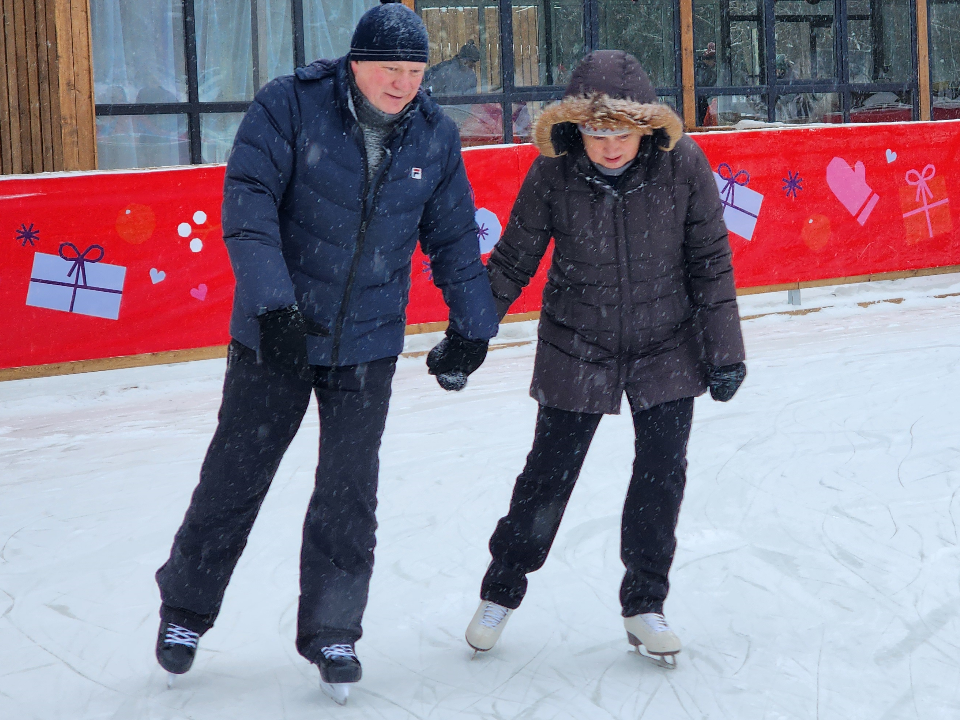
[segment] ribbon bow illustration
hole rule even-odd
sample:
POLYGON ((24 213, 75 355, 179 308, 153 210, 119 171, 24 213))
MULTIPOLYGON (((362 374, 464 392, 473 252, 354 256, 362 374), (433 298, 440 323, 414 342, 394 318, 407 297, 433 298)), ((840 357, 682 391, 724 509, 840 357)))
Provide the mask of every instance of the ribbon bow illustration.
POLYGON ((732 167, 726 163, 721 163, 718 167, 718 174, 726 183, 721 192, 723 204, 728 206, 735 207, 735 190, 736 186, 745 186, 749 183, 750 177, 748 172, 744 170, 740 170, 734 174, 732 167))
POLYGON ((73 313, 78 289, 88 287, 85 263, 98 263, 104 258, 104 249, 98 245, 90 245, 81 253, 76 245, 66 242, 59 246, 58 253, 61 258, 67 261, 72 261, 72 266, 67 274, 68 278, 73 276, 73 293, 68 311, 73 313))
POLYGON ((68 261, 72 261, 73 264, 66 277, 71 277, 76 272, 74 279, 74 287, 88 287, 85 264, 88 262, 93 263, 100 262, 104 256, 104 249, 100 246, 95 244, 88 247, 81 253, 74 243, 65 242, 59 246, 58 253, 61 258, 68 261), (94 257, 90 256, 95 252, 99 253, 94 257), (67 254, 67 250, 72 251, 72 255, 67 254))
POLYGON ((908 171, 905 176, 906 184, 917 187, 916 196, 916 201, 926 203, 933 199, 933 194, 928 185, 928 181, 932 180, 935 176, 935 167, 931 164, 927 164, 923 169, 922 173, 914 169, 908 171))

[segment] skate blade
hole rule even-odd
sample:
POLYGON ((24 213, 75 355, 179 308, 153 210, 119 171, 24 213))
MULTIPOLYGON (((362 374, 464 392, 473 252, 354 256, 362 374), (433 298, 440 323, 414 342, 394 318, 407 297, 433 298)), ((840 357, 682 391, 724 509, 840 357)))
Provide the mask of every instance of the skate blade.
POLYGON ((663 653, 653 653, 649 652, 638 638, 632 634, 627 632, 628 641, 636 650, 638 655, 651 661, 659 667, 666 669, 677 669, 677 656, 679 652, 663 653))
POLYGON ((346 705, 349 695, 349 685, 344 683, 328 683, 321 680, 320 687, 322 692, 336 703, 342 706, 346 705))
POLYGON ((172 673, 168 673, 167 676, 166 685, 167 689, 173 688, 174 684, 174 680, 176 676, 172 673))
POLYGON ((637 646, 637 654, 646 659, 652 662, 659 667, 666 669, 677 669, 677 653, 668 653, 658 654, 650 653, 640 646, 637 646))

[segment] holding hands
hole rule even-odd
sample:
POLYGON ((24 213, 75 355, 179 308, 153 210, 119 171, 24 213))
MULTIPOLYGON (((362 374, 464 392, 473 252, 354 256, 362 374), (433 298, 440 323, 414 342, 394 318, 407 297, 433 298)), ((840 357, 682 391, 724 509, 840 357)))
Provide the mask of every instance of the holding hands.
POLYGON ((435 375, 440 386, 446 391, 461 391, 466 385, 468 376, 478 369, 483 362, 487 353, 488 340, 469 340, 448 327, 445 337, 428 353, 426 363, 430 374, 435 375))

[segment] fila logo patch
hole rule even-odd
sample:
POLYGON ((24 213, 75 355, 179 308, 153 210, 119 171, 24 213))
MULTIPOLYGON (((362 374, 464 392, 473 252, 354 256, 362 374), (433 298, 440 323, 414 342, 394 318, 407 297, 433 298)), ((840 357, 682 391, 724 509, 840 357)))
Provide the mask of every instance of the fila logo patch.
POLYGON ((418 167, 411 168, 410 177, 413 179, 418 180, 422 179, 422 169, 418 167))

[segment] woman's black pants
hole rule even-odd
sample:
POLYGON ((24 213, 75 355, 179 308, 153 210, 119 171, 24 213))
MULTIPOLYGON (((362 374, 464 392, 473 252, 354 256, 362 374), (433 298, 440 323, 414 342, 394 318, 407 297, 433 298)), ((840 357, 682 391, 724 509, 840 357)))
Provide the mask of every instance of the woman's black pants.
MULTIPOLYGON (((676 548, 675 530, 685 485, 686 450, 692 422, 694 398, 684 398, 633 413, 636 456, 623 511, 621 529, 621 558, 626 568, 620 594, 623 617, 650 612, 661 612, 669 588, 668 575, 676 548)), ((481 598, 509 608, 518 608, 527 589, 527 574, 543 566, 593 437, 602 415, 571 412, 540 406, 532 449, 515 485, 508 514, 499 521, 489 543, 492 561, 481 586, 481 598)))
POLYGON ((255 352, 234 341, 230 346, 219 422, 200 472, 200 479, 167 561, 156 574, 162 600, 161 617, 201 633, 213 626, 229 581, 281 459, 297 431, 313 393, 317 396, 321 426, 319 456, 314 489, 304 520, 300 564, 300 596, 296 647, 309 661, 318 662, 322 646, 359 640, 374 558, 379 454, 396 362, 395 356, 359 365, 332 368, 316 367, 313 382, 257 363, 255 352))

